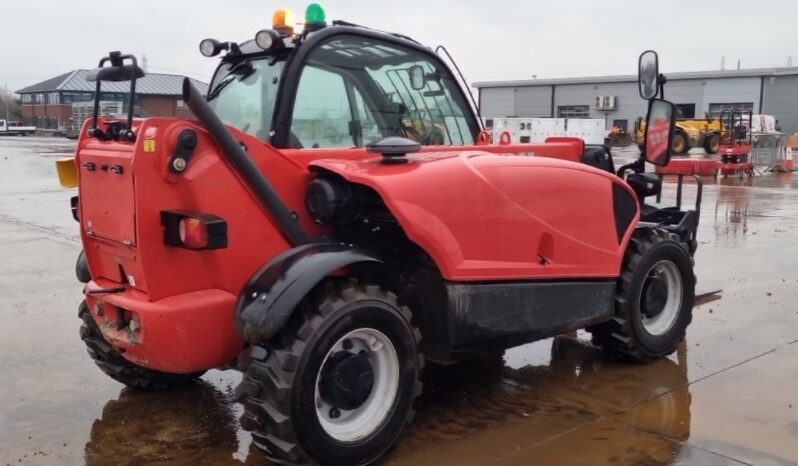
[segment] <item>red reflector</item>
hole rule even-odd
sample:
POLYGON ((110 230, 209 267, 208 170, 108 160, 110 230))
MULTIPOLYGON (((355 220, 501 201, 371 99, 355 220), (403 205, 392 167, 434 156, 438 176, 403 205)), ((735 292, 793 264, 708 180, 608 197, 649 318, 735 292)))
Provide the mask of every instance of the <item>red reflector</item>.
POLYGON ((206 225, 203 221, 195 218, 185 217, 180 220, 179 227, 179 236, 182 243, 188 247, 196 249, 204 248, 208 246, 208 235, 206 225))

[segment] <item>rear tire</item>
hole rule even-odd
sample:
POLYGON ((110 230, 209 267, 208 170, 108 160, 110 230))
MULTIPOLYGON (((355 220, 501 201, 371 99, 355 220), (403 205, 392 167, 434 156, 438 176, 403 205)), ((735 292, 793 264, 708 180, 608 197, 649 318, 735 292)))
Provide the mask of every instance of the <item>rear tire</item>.
POLYGON ((364 285, 354 279, 324 283, 316 296, 306 298, 277 336, 264 344, 250 346, 239 359, 244 378, 236 390, 236 400, 244 406, 241 424, 243 428, 252 432, 254 444, 265 451, 270 460, 281 463, 302 464, 363 465, 374 461, 393 445, 413 415, 412 404, 422 389, 418 377, 424 362, 418 348, 421 333, 412 326, 410 309, 398 305, 396 296, 375 285, 364 285))
POLYGON ((673 136, 671 147, 673 154, 683 154, 689 151, 688 141, 684 133, 679 132, 675 132, 673 136))
POLYGON ((704 143, 704 149, 707 154, 713 155, 717 153, 719 149, 720 141, 720 135, 716 133, 705 138, 704 143))
POLYGON ((593 341, 611 355, 642 362, 657 359, 672 354, 685 336, 686 330, 692 319, 692 312, 695 296, 695 279, 692 260, 683 244, 677 241, 675 236, 663 230, 644 229, 636 231, 627 249, 621 276, 618 281, 616 293, 615 314, 612 320, 589 329, 593 334, 593 341))
POLYGON ((80 328, 80 336, 86 345, 88 353, 98 367, 107 375, 118 382, 135 389, 151 391, 157 391, 187 383, 201 376, 204 372, 189 374, 176 374, 157 371, 136 365, 126 359, 106 341, 94 320, 85 301, 79 306, 79 316, 83 322, 80 328))

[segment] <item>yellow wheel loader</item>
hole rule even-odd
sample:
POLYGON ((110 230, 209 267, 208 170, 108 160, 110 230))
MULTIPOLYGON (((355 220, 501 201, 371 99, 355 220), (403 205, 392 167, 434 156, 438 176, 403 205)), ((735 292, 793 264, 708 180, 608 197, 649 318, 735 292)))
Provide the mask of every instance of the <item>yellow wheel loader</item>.
MULTIPOLYGON (((691 149, 695 147, 703 147, 708 154, 716 154, 718 151, 722 134, 724 130, 720 120, 716 118, 709 119, 681 118, 677 119, 676 126, 672 141, 671 148, 673 154, 685 154, 691 149)), ((645 122, 638 118, 635 125, 635 137, 639 147, 642 143, 645 132, 645 122)))

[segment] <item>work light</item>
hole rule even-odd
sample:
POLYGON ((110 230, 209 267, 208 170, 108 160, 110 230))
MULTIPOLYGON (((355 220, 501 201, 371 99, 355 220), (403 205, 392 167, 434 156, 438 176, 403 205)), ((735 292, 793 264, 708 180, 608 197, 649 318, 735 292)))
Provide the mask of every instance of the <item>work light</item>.
POLYGON ((257 46, 264 50, 269 50, 276 46, 283 46, 282 40, 279 34, 273 30, 265 29, 258 32, 255 37, 255 41, 257 46))
POLYGON ((201 41, 199 47, 201 54, 206 57, 212 57, 218 55, 221 51, 223 47, 221 43, 217 40, 208 38, 201 41))

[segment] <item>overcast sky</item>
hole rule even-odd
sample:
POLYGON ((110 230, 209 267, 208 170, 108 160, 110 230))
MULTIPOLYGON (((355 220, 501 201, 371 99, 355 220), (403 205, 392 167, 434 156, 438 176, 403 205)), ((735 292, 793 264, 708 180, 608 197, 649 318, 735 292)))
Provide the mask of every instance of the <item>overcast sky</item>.
MULTIPOLYGON (((565 77, 634 73, 639 52, 648 48, 659 50, 662 72, 717 70, 724 55, 727 68, 735 68, 739 59, 743 68, 785 66, 790 55, 798 66, 798 2, 792 0, 774 1, 729 0, 679 1, 517 0, 506 1, 328 0, 321 2, 330 17, 408 35, 428 46, 446 45, 469 81, 565 77)), ((260 29, 270 27, 272 11, 280 7, 292 8, 300 21, 307 3, 294 0, 125 0, 84 1, 78 0, 3 1, 0 24, 0 86, 6 83, 11 91, 77 68, 92 68, 110 49, 147 56, 150 72, 180 73, 207 81, 216 62, 199 55, 197 44, 204 37, 241 41, 251 38, 260 29)))

